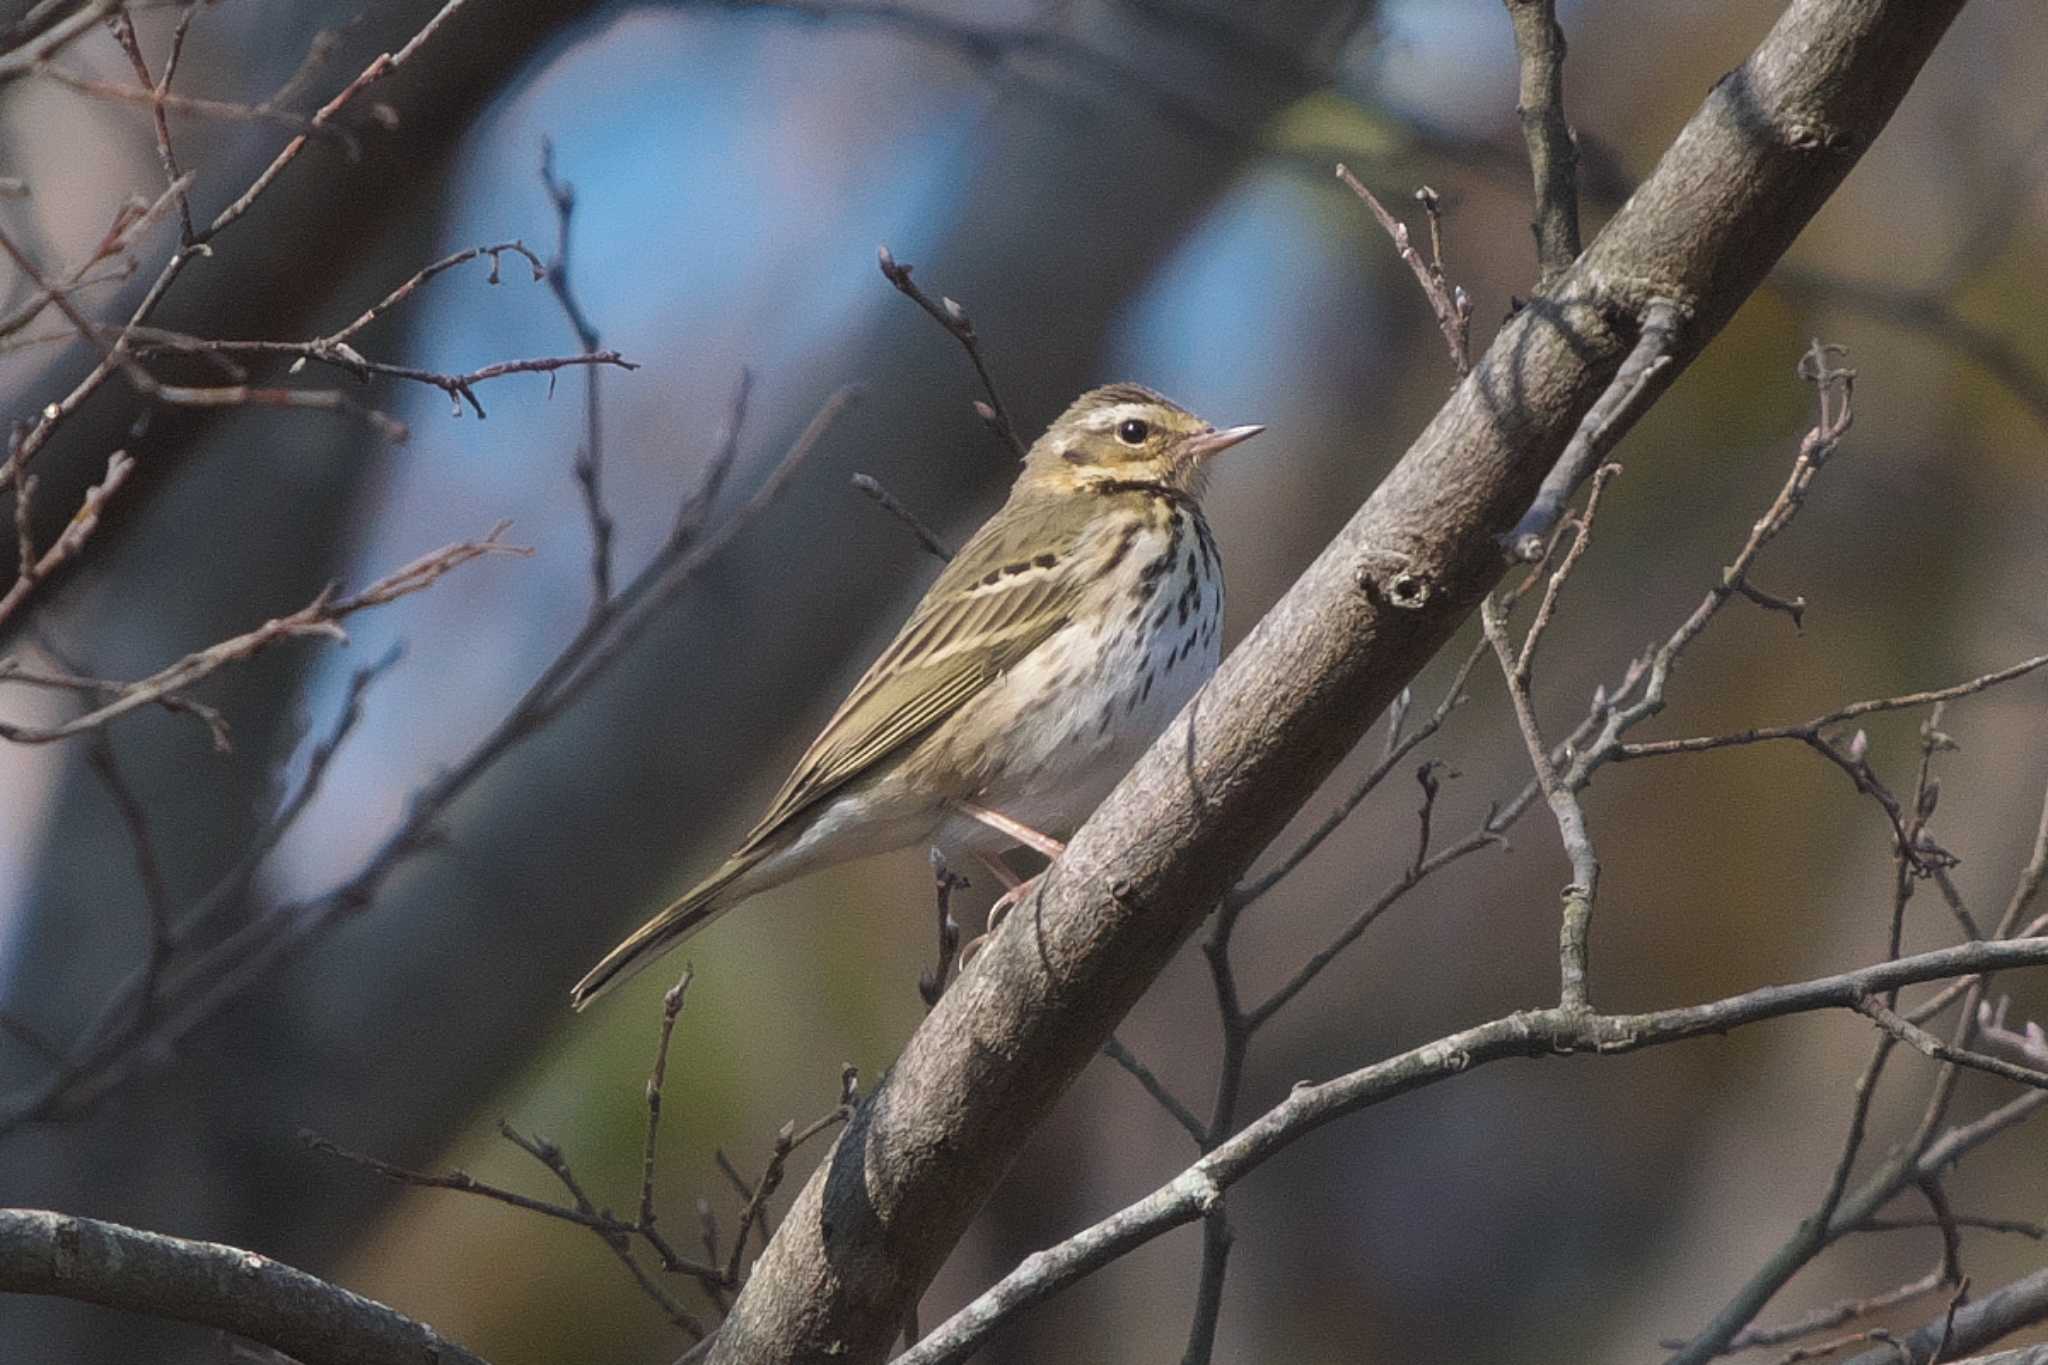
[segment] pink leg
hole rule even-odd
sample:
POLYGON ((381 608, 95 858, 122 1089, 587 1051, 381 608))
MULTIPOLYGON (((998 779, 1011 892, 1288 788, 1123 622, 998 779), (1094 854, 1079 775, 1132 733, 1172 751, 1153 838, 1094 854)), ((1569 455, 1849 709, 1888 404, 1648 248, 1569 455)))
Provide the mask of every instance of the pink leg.
POLYGON ((1049 859, 1056 858, 1064 852, 1065 846, 1063 842, 1041 833, 999 812, 965 801, 955 801, 956 808, 1021 845, 1033 849, 1049 859))
POLYGON ((997 855, 987 854, 978 854, 978 860, 1006 890, 1015 890, 1021 883, 1020 878, 997 855))

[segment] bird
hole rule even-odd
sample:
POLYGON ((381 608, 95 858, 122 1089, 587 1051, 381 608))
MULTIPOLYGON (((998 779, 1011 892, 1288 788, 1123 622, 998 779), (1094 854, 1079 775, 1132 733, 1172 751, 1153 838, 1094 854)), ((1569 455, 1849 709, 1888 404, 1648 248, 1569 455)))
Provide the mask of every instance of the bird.
POLYGON ((802 755, 759 821, 720 867, 622 941, 571 989, 571 1004, 579 1011, 725 911, 753 895, 818 868, 924 842, 979 858, 1010 888, 998 912, 1026 890, 998 856, 1021 845, 1052 857, 1220 663, 1224 584, 1220 551, 1200 506, 1213 456, 1264 431, 1258 424, 1217 428, 1149 387, 1117 382, 1082 394, 1031 444, 1007 500, 964 544, 802 755))

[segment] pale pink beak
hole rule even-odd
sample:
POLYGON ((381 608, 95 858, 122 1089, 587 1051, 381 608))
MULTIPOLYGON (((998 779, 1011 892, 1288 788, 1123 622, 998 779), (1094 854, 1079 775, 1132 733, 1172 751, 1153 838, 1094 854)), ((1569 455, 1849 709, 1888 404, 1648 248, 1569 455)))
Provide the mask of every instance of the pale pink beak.
POLYGON ((1188 438, 1183 446, 1184 455, 1191 460, 1203 460, 1259 434, 1265 430, 1264 425, 1244 425, 1225 429, 1208 431, 1188 438))

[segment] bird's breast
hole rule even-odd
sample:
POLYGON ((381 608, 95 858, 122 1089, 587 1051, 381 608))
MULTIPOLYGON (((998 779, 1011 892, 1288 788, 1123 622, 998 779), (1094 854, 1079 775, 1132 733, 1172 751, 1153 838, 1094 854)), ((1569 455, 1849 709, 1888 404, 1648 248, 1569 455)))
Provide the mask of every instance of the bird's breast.
POLYGON ((968 796, 1036 827, 1070 831, 1094 808, 1214 671, 1220 659, 1223 577, 1214 542, 1197 512, 1163 505, 1133 527, 1109 528, 1099 570, 1078 598, 1066 622, 973 701, 934 739, 943 743, 971 734, 1002 736, 960 765, 974 776, 968 796))

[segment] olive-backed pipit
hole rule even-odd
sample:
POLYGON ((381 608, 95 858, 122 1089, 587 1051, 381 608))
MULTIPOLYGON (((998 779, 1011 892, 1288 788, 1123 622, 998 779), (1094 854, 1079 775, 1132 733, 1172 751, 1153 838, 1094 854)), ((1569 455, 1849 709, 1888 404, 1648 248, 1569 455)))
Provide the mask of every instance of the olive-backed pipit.
POLYGON ((985 858, 1025 843, 1050 854, 1093 809, 1218 665, 1224 586, 1219 552, 1198 504, 1210 456, 1263 430, 1255 425, 1218 430, 1149 388, 1117 383, 1077 399, 1030 449, 1008 500, 961 549, 799 761, 758 824, 719 869, 627 938, 572 988, 579 1009, 719 914, 752 895, 819 867, 923 842, 985 858))

